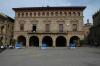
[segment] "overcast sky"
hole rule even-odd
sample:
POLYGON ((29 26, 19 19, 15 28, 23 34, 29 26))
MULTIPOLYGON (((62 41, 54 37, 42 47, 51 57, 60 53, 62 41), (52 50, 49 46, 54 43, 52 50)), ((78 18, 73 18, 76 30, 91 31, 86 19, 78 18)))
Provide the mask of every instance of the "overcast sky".
POLYGON ((100 9, 100 0, 0 0, 0 12, 2 12, 11 17, 15 17, 15 14, 13 10, 12 9, 12 8, 21 7, 35 7, 50 6, 87 6, 87 7, 84 12, 84 21, 86 24, 86 20, 89 19, 90 19, 90 22, 92 22, 92 15, 100 9))

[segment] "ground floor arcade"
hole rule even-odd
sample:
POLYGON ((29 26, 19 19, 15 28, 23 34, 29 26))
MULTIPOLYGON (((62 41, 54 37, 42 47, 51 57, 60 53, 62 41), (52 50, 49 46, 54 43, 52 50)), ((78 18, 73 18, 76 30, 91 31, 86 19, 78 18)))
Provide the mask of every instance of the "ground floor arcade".
POLYGON ((22 34, 24 35, 18 35, 16 36, 16 40, 22 44, 23 46, 30 47, 40 47, 44 44, 45 44, 49 47, 66 47, 71 45, 69 44, 76 43, 76 46, 80 46, 80 37, 78 36, 72 36, 69 38, 68 36, 64 35, 48 35, 50 34, 44 35, 26 35, 22 34))

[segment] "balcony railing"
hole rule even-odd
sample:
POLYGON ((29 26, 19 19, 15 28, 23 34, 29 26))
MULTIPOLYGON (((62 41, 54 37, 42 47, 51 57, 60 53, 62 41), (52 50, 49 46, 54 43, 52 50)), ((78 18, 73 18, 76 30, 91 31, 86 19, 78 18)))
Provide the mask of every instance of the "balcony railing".
POLYGON ((67 34, 67 32, 45 32, 47 31, 42 32, 36 31, 37 32, 32 31, 28 31, 28 34, 67 34))

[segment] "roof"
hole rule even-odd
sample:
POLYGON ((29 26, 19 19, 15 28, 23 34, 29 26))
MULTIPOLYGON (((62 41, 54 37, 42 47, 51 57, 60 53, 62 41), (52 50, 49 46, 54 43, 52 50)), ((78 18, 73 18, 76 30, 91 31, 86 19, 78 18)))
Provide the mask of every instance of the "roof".
POLYGON ((63 6, 59 7, 52 7, 48 6, 46 7, 25 7, 17 8, 13 8, 14 11, 19 11, 23 10, 21 11, 26 10, 83 10, 87 7, 85 6, 67 6, 61 7, 63 6))
POLYGON ((96 12, 93 16, 93 18, 100 16, 100 10, 96 12))
POLYGON ((12 18, 8 16, 3 13, 0 13, 0 18, 6 19, 12 22, 14 22, 14 18, 13 20, 12 18))

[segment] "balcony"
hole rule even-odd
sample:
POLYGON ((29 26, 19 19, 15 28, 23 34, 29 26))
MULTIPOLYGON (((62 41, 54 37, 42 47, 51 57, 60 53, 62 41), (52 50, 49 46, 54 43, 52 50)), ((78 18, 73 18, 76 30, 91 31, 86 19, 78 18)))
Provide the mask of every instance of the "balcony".
POLYGON ((37 32, 32 31, 28 31, 28 34, 65 34, 66 36, 67 32, 45 32, 47 31, 42 32, 36 31, 37 32))

